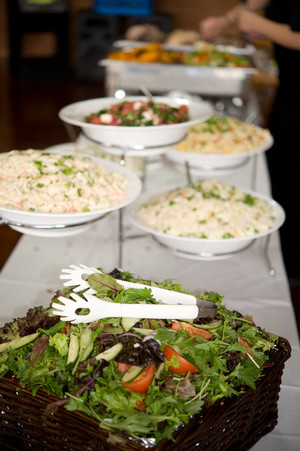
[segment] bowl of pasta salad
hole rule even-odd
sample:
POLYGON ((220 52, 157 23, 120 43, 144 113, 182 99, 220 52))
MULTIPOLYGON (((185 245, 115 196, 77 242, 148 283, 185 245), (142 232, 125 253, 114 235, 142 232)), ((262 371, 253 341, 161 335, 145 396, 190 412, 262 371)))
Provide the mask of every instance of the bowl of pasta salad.
POLYGON ((129 207, 129 216, 133 224, 151 236, 160 244, 170 249, 174 253, 192 259, 208 260, 226 258, 249 247, 257 239, 270 234, 280 228, 285 219, 285 212, 279 204, 272 199, 249 190, 245 190, 218 180, 205 180, 155 193, 145 193, 129 207))
POLYGON ((178 167, 187 162, 192 170, 204 175, 210 174, 217 176, 225 171, 227 173, 238 168, 246 163, 250 157, 260 154, 268 150, 273 145, 273 138, 268 129, 263 128, 253 124, 248 124, 235 117, 227 116, 219 116, 213 115, 208 119, 200 123, 192 125, 189 129, 185 138, 181 141, 168 149, 166 155, 168 159, 178 167))
POLYGON ((113 211, 121 208, 134 201, 141 191, 141 183, 139 177, 127 169, 111 161, 92 156, 80 155, 64 152, 51 152, 40 150, 29 149, 25 150, 15 150, 0 155, 0 216, 2 222, 23 233, 42 236, 62 236, 76 234, 86 229, 89 225, 113 211))
POLYGON ((162 147, 178 142, 184 138, 189 128, 192 124, 198 123, 209 118, 213 112, 211 105, 207 102, 190 101, 184 104, 168 97, 153 97, 153 101, 148 99, 144 96, 129 96, 121 100, 114 97, 100 98, 86 100, 67 105, 59 111, 59 119, 70 125, 80 127, 82 132, 90 139, 108 147, 119 147, 126 150, 162 147))

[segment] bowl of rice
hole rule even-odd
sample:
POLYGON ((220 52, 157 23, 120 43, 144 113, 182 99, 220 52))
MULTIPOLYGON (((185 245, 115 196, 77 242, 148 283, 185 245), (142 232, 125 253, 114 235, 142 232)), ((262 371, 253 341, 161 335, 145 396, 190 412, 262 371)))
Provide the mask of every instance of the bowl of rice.
MULTIPOLYGON (((116 147, 125 150, 149 149, 157 147, 163 147, 178 142, 184 138, 190 126, 207 119, 214 113, 212 107, 208 102, 200 101, 189 101, 184 105, 169 97, 154 97, 150 105, 154 104, 154 108, 141 112, 141 107, 150 102, 143 96, 129 96, 121 100, 113 97, 96 98, 77 102, 63 107, 59 112, 59 118, 64 122, 70 125, 79 127, 84 135, 90 139, 101 144, 106 147, 116 147), (136 121, 118 121, 112 120, 114 116, 114 109, 125 103, 127 119, 142 117, 148 120, 136 121), (172 117, 161 122, 161 115, 156 110, 161 107, 172 111, 172 117), (183 116, 181 121, 174 123, 173 116, 184 106, 187 110, 187 115, 183 116), (126 108, 131 103, 130 111, 126 108)), ((124 112, 118 114, 124 115, 124 112)))
POLYGON ((203 180, 184 186, 174 188, 161 192, 144 194, 129 207, 129 216, 133 224, 151 236, 160 244, 166 247, 174 253, 187 258, 205 260, 226 258, 249 247, 256 239, 270 234, 280 228, 285 219, 285 213, 281 206, 272 199, 249 190, 245 190, 218 180, 203 180))
POLYGON ((92 156, 76 155, 66 152, 62 153, 48 152, 40 150, 29 149, 23 151, 15 150, 0 155, 0 216, 2 222, 23 233, 42 236, 61 236, 79 233, 93 222, 105 216, 112 211, 122 208, 134 201, 141 191, 141 183, 139 177, 127 169, 111 161, 92 156))

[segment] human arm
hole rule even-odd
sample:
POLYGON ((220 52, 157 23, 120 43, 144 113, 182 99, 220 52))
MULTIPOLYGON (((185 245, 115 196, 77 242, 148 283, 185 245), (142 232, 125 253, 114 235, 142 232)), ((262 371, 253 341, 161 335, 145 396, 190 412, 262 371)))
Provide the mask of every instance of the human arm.
POLYGON ((249 0, 243 4, 240 2, 235 6, 229 10, 223 15, 213 16, 208 17, 199 23, 199 28, 201 33, 205 39, 210 39, 222 33, 229 27, 237 22, 239 15, 241 11, 244 6, 248 7, 251 11, 255 11, 265 7, 269 2, 271 0, 249 0))
POLYGON ((240 30, 246 32, 253 31, 265 36, 268 39, 279 45, 292 49, 296 50, 300 50, 300 32, 293 31, 289 25, 285 24, 278 23, 261 16, 249 11, 241 10, 239 14, 237 25, 239 26, 240 30))

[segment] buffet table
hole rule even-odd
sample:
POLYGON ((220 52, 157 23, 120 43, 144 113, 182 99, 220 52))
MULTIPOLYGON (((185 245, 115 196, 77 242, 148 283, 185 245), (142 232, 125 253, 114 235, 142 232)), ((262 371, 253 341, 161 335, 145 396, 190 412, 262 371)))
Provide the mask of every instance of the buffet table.
MULTIPOLYGON (((119 241, 120 223, 120 213, 116 211, 91 226, 88 232, 71 237, 49 238, 24 235, 9 258, 0 275, 0 285, 2 301, 0 324, 9 321, 14 317, 23 316, 29 307, 40 305, 47 306, 56 290, 63 286, 59 278, 62 269, 72 264, 85 264, 89 266, 100 267, 105 271, 110 271, 119 265, 121 256, 122 268, 147 279, 160 280, 172 278, 192 292, 215 291, 224 296, 224 304, 230 308, 253 316, 257 324, 269 331, 289 340, 293 350, 284 371, 279 401, 279 415, 278 424, 275 429, 256 444, 253 449, 265 451, 271 449, 275 451, 300 449, 300 432, 299 428, 300 406, 300 358, 299 339, 277 232, 271 236, 267 254, 265 238, 260 238, 250 248, 224 260, 200 261, 174 256, 148 236, 142 235, 129 222, 126 212, 122 212, 124 241, 119 241)), ((252 159, 232 174, 223 176, 222 180, 269 195, 270 189, 265 158, 263 154, 252 159)), ((186 174, 175 170, 163 159, 147 165, 144 189, 149 190, 170 185, 186 184, 186 174)))

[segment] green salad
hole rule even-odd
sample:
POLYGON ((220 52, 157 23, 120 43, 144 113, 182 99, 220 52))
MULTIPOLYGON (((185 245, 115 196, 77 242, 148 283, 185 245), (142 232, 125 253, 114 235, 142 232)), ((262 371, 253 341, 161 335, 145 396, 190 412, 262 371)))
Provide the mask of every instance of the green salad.
MULTIPOLYGON (((214 292, 206 292, 197 297, 215 303, 218 307, 215 317, 200 318, 193 321, 136 319, 128 318, 108 318, 86 324, 81 323, 76 325, 63 321, 52 313, 52 308, 35 307, 29 310, 26 316, 5 324, 0 330, 0 377, 12 375, 17 379, 19 387, 32 391, 33 396, 41 389, 56 395, 58 400, 47 405, 46 412, 53 413, 58 409, 64 408, 68 411, 80 411, 99 422, 99 427, 109 431, 109 443, 118 443, 132 439, 152 447, 165 439, 174 440, 174 432, 189 422, 193 416, 220 399, 241 396, 249 386, 254 389, 259 378, 263 376, 263 369, 278 338, 257 327, 251 317, 227 309, 222 303, 222 296, 214 292)), ((114 270, 111 274, 94 273, 87 279, 90 286, 98 292, 94 295, 111 302, 126 303, 156 303, 149 288, 140 289, 132 288, 126 290, 117 283, 116 279, 142 283, 179 292, 188 292, 170 279, 159 283, 137 279, 130 273, 114 270)), ((53 299, 59 304, 59 296, 70 297, 73 287, 68 287, 56 292, 53 299)), ((82 308, 81 315, 87 313, 82 308)))

